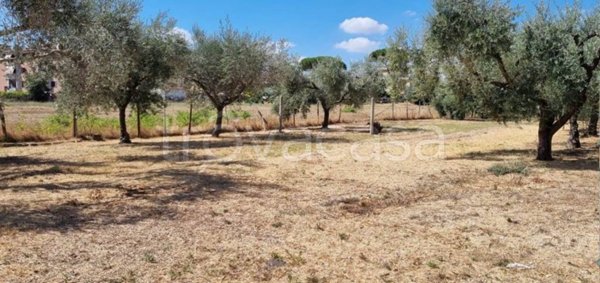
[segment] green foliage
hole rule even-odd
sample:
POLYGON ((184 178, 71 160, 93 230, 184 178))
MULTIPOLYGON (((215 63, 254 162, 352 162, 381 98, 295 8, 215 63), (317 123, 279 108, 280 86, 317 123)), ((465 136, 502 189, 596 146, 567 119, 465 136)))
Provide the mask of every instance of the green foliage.
MULTIPOLYGON (((162 114, 154 114, 144 113, 140 115, 140 117, 141 127, 145 129, 152 129, 163 125, 165 121, 164 122, 165 118, 162 114)), ((137 123, 137 117, 133 115, 128 119, 128 124, 132 125, 133 124, 137 123)), ((171 123, 172 118, 169 116, 166 117, 167 120, 167 124, 170 125, 171 123)), ((113 121, 112 119, 109 120, 113 121)))
POLYGON ((488 168, 488 172, 492 173, 497 176, 500 176, 510 174, 519 174, 524 175, 528 174, 528 169, 526 165, 522 163, 513 163, 509 164, 496 164, 488 168))
MULTIPOLYGON (((118 118, 99 117, 94 115, 84 115, 78 118, 78 127, 82 133, 101 133, 110 130, 114 130, 118 129, 118 118)), ((55 114, 57 115, 52 115, 43 120, 40 124, 40 133, 47 135, 58 135, 68 133, 72 126, 73 118, 71 115, 61 114, 55 114)))
POLYGON ((245 120, 251 117, 252 116, 250 112, 243 110, 230 110, 226 112, 226 118, 232 120, 236 120, 240 119, 241 120, 245 120))
POLYGON ((30 100, 30 96, 28 92, 24 90, 20 91, 13 90, 9 91, 0 91, 0 100, 24 101, 30 100))
POLYGON ((313 57, 305 58, 300 61, 300 68, 304 71, 311 70, 315 68, 319 63, 326 61, 335 61, 337 65, 337 67, 346 70, 347 66, 340 58, 328 56, 316 56, 318 57, 313 57))
POLYGON ((535 117, 540 118, 538 160, 550 160, 552 136, 585 104, 600 62, 600 8, 584 14, 578 3, 559 12, 553 12, 543 4, 539 5, 536 15, 517 24, 517 9, 510 7, 508 2, 479 0, 460 1, 436 0, 434 4, 434 13, 429 18, 428 44, 450 65, 459 64, 466 75, 458 77, 459 83, 469 88, 478 108, 488 116, 501 121, 529 119, 535 117))
POLYGON ((190 54, 187 66, 187 79, 197 85, 204 95, 208 97, 216 108, 222 108, 228 105, 241 100, 248 94, 260 89, 270 66, 270 58, 274 51, 269 38, 256 36, 248 32, 241 32, 233 28, 229 22, 221 23, 220 29, 216 33, 208 35, 198 28, 194 28, 194 44, 190 54))
POLYGON ((27 89, 30 95, 31 100, 41 102, 45 102, 50 100, 50 89, 48 86, 48 80, 43 75, 37 74, 31 75, 27 77, 27 89))
POLYGON ((343 107, 342 110, 343 113, 356 113, 357 111, 358 110, 354 107, 350 105, 347 105, 343 107))
MULTIPOLYGON (((192 116, 192 126, 196 126, 204 124, 209 122, 216 116, 216 112, 213 110, 205 107, 200 109, 194 109, 192 116)), ((176 125, 180 127, 184 127, 188 126, 189 122, 189 112, 178 111, 175 117, 175 121, 176 125)))

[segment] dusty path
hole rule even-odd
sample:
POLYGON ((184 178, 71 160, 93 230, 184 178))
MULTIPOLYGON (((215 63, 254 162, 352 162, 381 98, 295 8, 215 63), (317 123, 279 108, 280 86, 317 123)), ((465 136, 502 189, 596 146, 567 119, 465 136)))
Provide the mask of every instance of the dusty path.
POLYGON ((564 131, 555 138, 556 162, 534 162, 535 126, 527 125, 506 127, 491 123, 436 121, 397 123, 379 142, 362 133, 294 131, 283 137, 268 138, 264 133, 237 139, 230 133, 218 140, 196 135, 187 141, 172 136, 166 149, 162 139, 143 140, 131 146, 92 142, 23 148, 3 148, 0 157, 0 279, 9 282, 201 282, 237 281, 320 282, 507 281, 511 282, 600 281, 600 269, 592 262, 599 258, 599 217, 598 162, 592 139, 584 140, 584 149, 572 153, 563 149, 564 131), (519 162, 527 165, 528 175, 513 174, 497 177, 487 171, 491 165, 519 162), (446 135, 442 156, 432 156, 438 149, 431 125, 438 126, 446 135), (415 148, 428 138, 433 144, 419 147, 427 160, 419 160, 415 148), (532 269, 518 270, 505 268, 508 263, 522 263, 532 269), (403 157, 407 147, 411 153, 403 157))

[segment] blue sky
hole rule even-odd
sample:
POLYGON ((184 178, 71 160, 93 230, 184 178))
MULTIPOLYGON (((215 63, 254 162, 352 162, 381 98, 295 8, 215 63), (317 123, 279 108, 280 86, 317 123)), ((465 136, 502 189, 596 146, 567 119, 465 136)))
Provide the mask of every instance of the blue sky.
MULTIPOLYGON (((293 44, 292 53, 302 57, 307 57, 325 55, 340 56, 346 61, 361 60, 369 50, 384 46, 386 40, 396 28, 403 26, 413 33, 419 33, 424 29, 425 17, 431 12, 431 1, 389 0, 298 0, 181 0, 175 1, 155 0, 143 0, 142 18, 151 18, 160 12, 166 12, 177 20, 179 28, 190 31, 196 25, 208 32, 218 29, 219 21, 228 17, 236 28, 268 36, 275 40, 285 39, 293 44)), ((513 0, 512 4, 524 7, 526 13, 530 13, 537 1, 520 1, 513 0)), ((583 8, 589 9, 593 6, 594 0, 583 0, 583 8)), ((565 1, 555 0, 551 5, 565 5, 565 1)))

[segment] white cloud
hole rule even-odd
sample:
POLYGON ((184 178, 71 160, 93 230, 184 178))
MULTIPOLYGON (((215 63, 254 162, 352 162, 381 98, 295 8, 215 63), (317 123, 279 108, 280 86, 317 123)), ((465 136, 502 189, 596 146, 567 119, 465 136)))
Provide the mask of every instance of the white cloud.
POLYGON ((180 36, 189 44, 190 44, 193 42, 192 37, 192 33, 187 30, 179 27, 175 27, 174 29, 173 27, 173 33, 180 36))
POLYGON ((378 48, 382 43, 377 41, 372 41, 367 38, 363 37, 358 37, 343 41, 335 44, 335 48, 344 50, 348 52, 355 53, 368 53, 378 48))
POLYGON ((346 19, 341 23, 339 27, 345 32, 351 34, 383 34, 388 31, 388 26, 373 19, 368 17, 356 17, 354 18, 346 19))
POLYGON ((407 10, 403 12, 403 15, 408 17, 412 17, 410 18, 417 16, 417 12, 412 10, 407 10))

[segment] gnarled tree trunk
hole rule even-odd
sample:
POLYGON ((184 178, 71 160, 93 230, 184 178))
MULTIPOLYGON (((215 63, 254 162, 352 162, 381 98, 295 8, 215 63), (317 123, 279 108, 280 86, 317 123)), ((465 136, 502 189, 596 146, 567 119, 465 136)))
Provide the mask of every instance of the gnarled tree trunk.
POLYGON ((570 122, 570 126, 569 137, 567 143, 567 148, 572 149, 581 148, 580 137, 578 122, 578 112, 571 117, 570 122))
POLYGON ((215 137, 219 137, 219 136, 222 131, 223 112, 224 107, 217 107, 217 115, 215 125, 215 127, 212 132, 212 136, 215 137))
POLYGON ((127 105, 123 106, 119 106, 119 115, 120 135, 120 143, 125 144, 130 144, 131 142, 130 136, 127 130, 126 121, 126 111, 127 105))
POLYGON ((324 116, 322 124, 322 129, 328 129, 329 123, 330 109, 325 107, 323 107, 323 116, 324 116))
POLYGON ((538 132, 537 160, 546 161, 553 160, 552 155, 552 139, 554 134, 553 129, 554 117, 551 112, 545 110, 541 110, 538 132))

